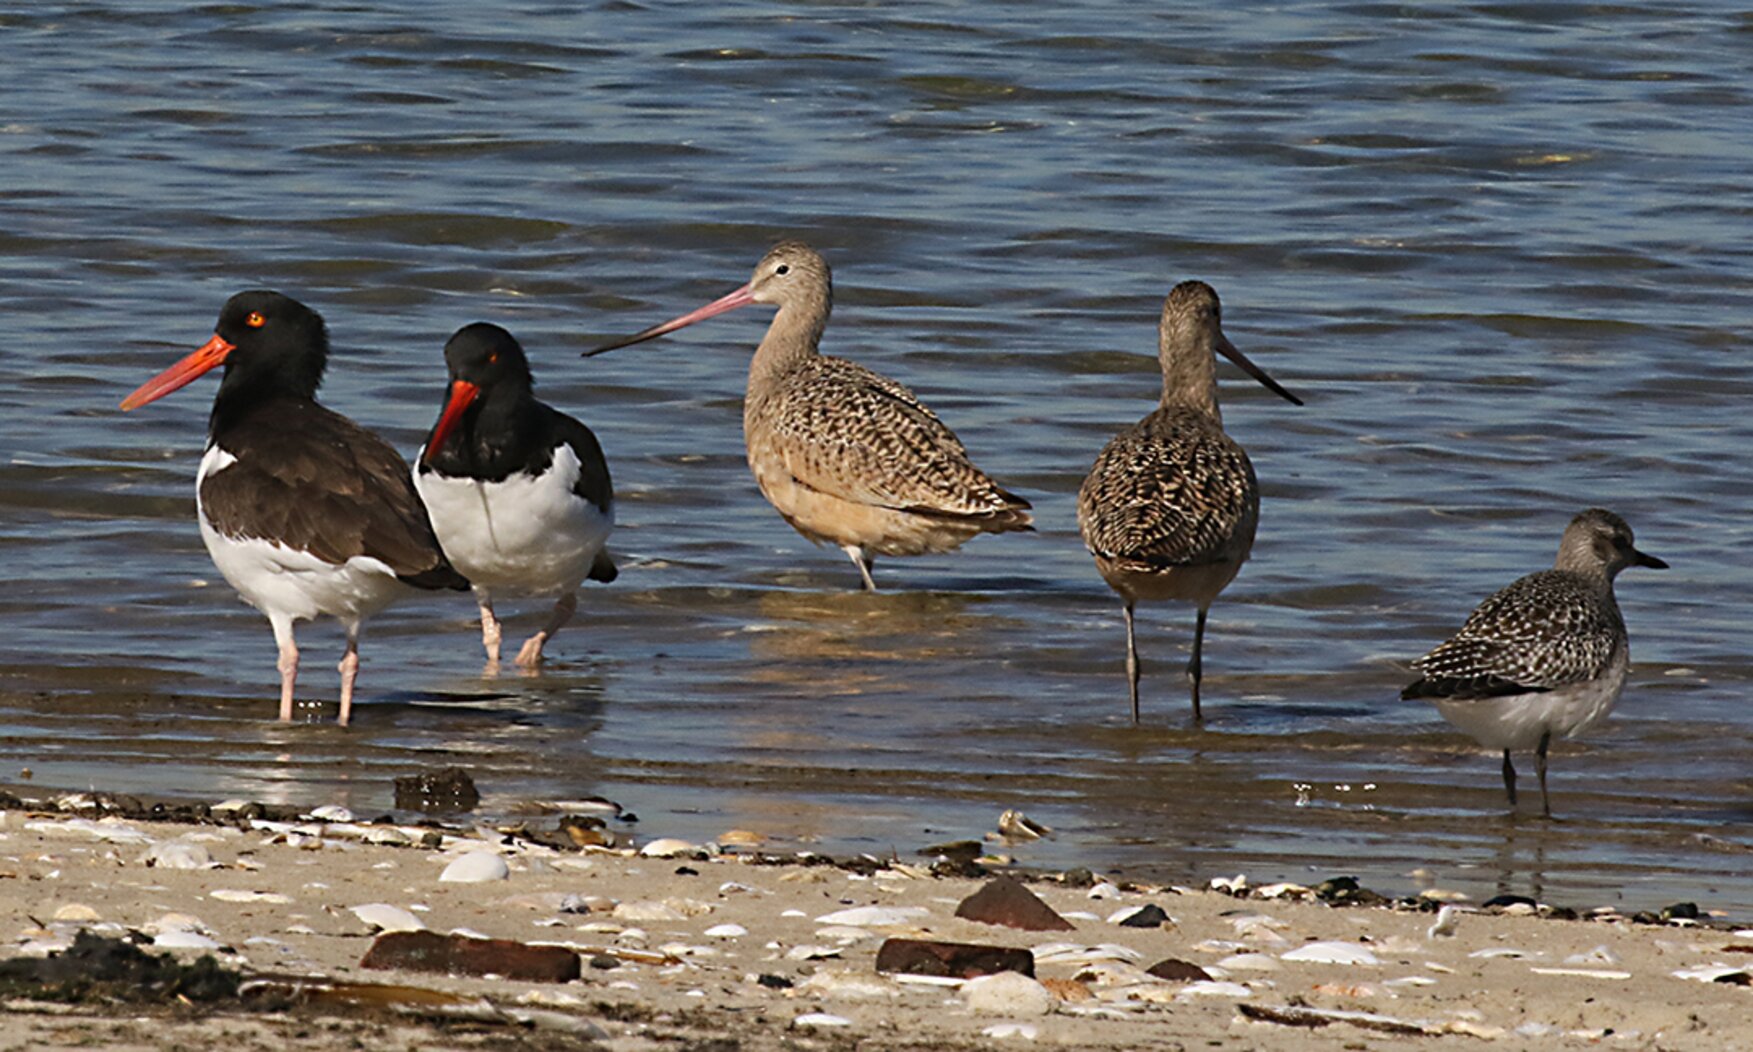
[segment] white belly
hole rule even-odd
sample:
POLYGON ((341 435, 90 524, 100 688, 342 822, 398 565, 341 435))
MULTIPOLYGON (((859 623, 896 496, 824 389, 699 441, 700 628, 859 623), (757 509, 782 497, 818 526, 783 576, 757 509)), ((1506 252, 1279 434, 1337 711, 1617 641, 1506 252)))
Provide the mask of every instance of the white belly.
POLYGON ((262 538, 236 538, 223 535, 213 528, 200 505, 200 483, 235 462, 235 456, 211 446, 203 457, 197 477, 197 511, 202 537, 217 569, 245 600, 272 619, 309 620, 321 615, 332 615, 351 626, 411 591, 386 563, 371 557, 355 557, 340 565, 262 538))
POLYGON ((574 591, 584 579, 614 526, 613 505, 606 514, 573 492, 581 466, 570 446, 560 446, 548 471, 541 475, 515 474, 499 482, 484 482, 416 470, 413 479, 429 513, 437 537, 451 563, 484 595, 500 592, 524 595, 556 595, 574 591))
POLYGON ((1568 738, 1587 732, 1606 719, 1622 692, 1628 669, 1628 654, 1622 649, 1602 676, 1594 680, 1549 691, 1473 701, 1437 701, 1437 708, 1446 720, 1490 749, 1526 750, 1535 748, 1544 734, 1568 738))

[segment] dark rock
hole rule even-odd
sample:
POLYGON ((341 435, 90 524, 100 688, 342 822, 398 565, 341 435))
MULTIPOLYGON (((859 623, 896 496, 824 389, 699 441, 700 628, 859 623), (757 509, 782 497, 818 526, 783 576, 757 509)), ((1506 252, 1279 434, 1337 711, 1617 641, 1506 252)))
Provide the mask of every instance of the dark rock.
POLYGON ((688 866, 678 866, 674 874, 684 876, 699 876, 699 871, 688 866))
POLYGON ((79 931, 70 949, 42 958, 16 958, 0 962, 0 997, 76 1003, 86 1001, 144 1003, 212 1002, 236 998, 240 976, 219 966, 214 958, 206 954, 191 964, 182 964, 169 955, 149 955, 127 941, 79 931))
POLYGON ((955 916, 983 923, 1007 926, 1029 931, 1073 931, 1075 926, 1062 917, 1021 883, 1009 876, 999 876, 962 901, 955 911, 955 916))
POLYGON ((1030 950, 986 945, 899 938, 889 938, 884 941, 877 953, 875 968, 877 972, 945 976, 969 979, 1005 971, 1012 971, 1034 977, 1034 959, 1030 950))
POLYGON ((360 967, 371 969, 397 969, 445 974, 494 975, 521 981, 568 982, 581 976, 579 955, 572 950, 554 946, 533 946, 512 940, 471 938, 420 931, 387 933, 379 936, 361 962, 360 967))
POLYGON ((791 989, 795 984, 790 978, 780 975, 768 973, 764 973, 757 976, 757 981, 761 986, 771 989, 780 990, 791 989))
POLYGON ((1696 920, 1700 917, 1699 907, 1693 902, 1678 902, 1663 908, 1660 913, 1661 918, 1665 921, 1677 919, 1696 920))
POLYGON ((962 840, 929 846, 920 850, 918 854, 925 857, 944 859, 951 862, 970 862, 984 854, 985 849, 983 844, 976 840, 962 840))
POLYGON ((1120 922, 1119 926, 1135 928, 1158 928, 1171 920, 1168 914, 1158 906, 1154 904, 1147 904, 1120 922))
POLYGON ((400 809, 434 813, 450 813, 470 811, 478 805, 481 796, 468 773, 460 767, 452 766, 394 779, 395 791, 395 806, 400 809))
POLYGON ((1211 977, 1203 968, 1190 962, 1174 958, 1167 958, 1147 969, 1148 974, 1165 980, 1178 982, 1187 981, 1209 981, 1211 977))
POLYGON ((612 954, 600 953, 592 956, 588 962, 592 969, 608 971, 618 969, 621 965, 620 960, 612 954))
POLYGON ((1369 889, 1361 887, 1355 877, 1341 876, 1325 881, 1314 889, 1317 898, 1332 905, 1381 906, 1391 902, 1387 897, 1369 889))
POLYGON ((1522 905, 1533 907, 1538 905, 1537 901, 1530 897, 1513 894, 1499 894, 1481 903, 1480 908, 1487 909, 1500 910, 1511 906, 1522 905))
POLYGON ((1097 882, 1094 874, 1088 868, 1076 868, 1064 872, 1060 878, 1063 885, 1073 888, 1090 888, 1097 882))

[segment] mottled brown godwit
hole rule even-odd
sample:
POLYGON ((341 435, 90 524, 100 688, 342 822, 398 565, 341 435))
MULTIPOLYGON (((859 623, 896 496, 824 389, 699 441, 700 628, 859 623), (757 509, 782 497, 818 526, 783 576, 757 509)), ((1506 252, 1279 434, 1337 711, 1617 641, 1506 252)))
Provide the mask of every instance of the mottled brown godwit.
POLYGON ((842 547, 858 567, 866 590, 875 590, 871 569, 875 555, 902 556, 953 550, 980 533, 1032 529, 1029 503, 1003 489, 973 464, 959 438, 906 387, 853 362, 819 354, 818 345, 831 309, 831 273, 824 258, 799 241, 782 241, 765 254, 748 283, 706 306, 593 351, 589 355, 642 342, 750 303, 770 304, 779 308, 751 361, 744 407, 744 427, 748 461, 762 493, 788 523, 810 540, 842 547))
POLYGON ((1099 455, 1080 488, 1078 516, 1082 536, 1102 576, 1123 601, 1127 634, 1127 669, 1134 722, 1139 719, 1139 669, 1133 611, 1138 600, 1181 600, 1197 604, 1197 620, 1188 674, 1195 721, 1201 719, 1200 698, 1202 642, 1210 603, 1233 580, 1252 549, 1258 519, 1259 495, 1255 474, 1245 451, 1224 432, 1218 403, 1215 352, 1229 358, 1269 389, 1296 405, 1303 403, 1241 354, 1222 333, 1218 295, 1204 282, 1186 281, 1176 286, 1165 300, 1160 319, 1158 356, 1164 382, 1158 409, 1111 440, 1099 455))

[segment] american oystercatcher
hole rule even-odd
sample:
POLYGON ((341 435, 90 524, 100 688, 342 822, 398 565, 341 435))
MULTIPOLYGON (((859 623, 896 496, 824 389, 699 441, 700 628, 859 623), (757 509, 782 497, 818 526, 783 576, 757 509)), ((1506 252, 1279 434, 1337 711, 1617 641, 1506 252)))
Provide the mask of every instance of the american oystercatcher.
POLYGON ((225 372, 210 417, 208 443, 197 474, 197 509, 202 537, 217 568, 242 597, 268 617, 278 645, 281 682, 280 720, 290 722, 299 657, 293 623, 327 614, 343 622, 348 638, 342 662, 339 724, 348 725, 358 664, 357 637, 363 619, 416 588, 465 590, 469 583, 445 558, 401 456, 386 441, 314 401, 328 358, 326 325, 315 311, 280 293, 259 290, 239 293, 225 303, 213 336, 204 345, 133 392, 120 405, 126 411, 157 400, 222 364, 225 372))
POLYGON ((1412 663, 1423 676, 1402 690, 1402 699, 1429 699, 1449 722, 1489 748, 1502 750, 1502 776, 1511 809, 1518 799, 1511 750, 1534 749, 1544 817, 1551 817, 1546 777, 1548 748, 1554 736, 1574 737, 1604 722, 1622 693, 1629 666, 1629 637, 1614 592, 1614 577, 1627 566, 1667 569, 1667 562, 1636 549, 1630 525, 1610 511, 1594 507, 1576 515, 1563 533, 1554 569, 1528 574, 1481 602, 1456 635, 1412 663))
POLYGON ((576 591, 586 578, 605 583, 615 580, 618 570, 603 546, 614 525, 613 491, 608 467, 596 437, 584 424, 536 399, 527 356, 514 336, 494 324, 474 323, 457 331, 444 347, 450 380, 443 409, 417 459, 414 481, 431 514, 432 524, 448 558, 471 580, 480 608, 483 641, 490 669, 498 665, 502 630, 491 603, 496 594, 559 596, 547 625, 522 645, 515 661, 527 669, 541 664, 544 645, 576 611, 576 591))

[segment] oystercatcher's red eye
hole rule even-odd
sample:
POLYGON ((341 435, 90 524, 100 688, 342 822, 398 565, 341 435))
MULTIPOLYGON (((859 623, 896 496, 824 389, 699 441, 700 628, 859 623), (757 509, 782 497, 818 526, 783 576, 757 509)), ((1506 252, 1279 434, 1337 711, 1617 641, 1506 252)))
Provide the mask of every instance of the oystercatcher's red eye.
POLYGON ((489 364, 496 364, 499 358, 498 354, 495 352, 490 354, 488 361, 489 364))
POLYGON ((247 326, 254 328, 262 328, 266 323, 267 319, 265 315, 260 312, 251 312, 245 319, 247 326))

